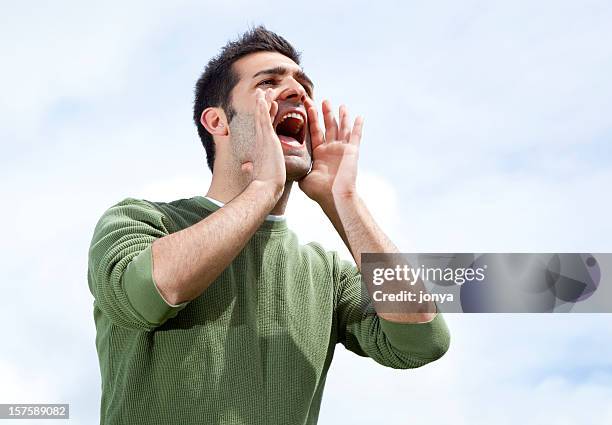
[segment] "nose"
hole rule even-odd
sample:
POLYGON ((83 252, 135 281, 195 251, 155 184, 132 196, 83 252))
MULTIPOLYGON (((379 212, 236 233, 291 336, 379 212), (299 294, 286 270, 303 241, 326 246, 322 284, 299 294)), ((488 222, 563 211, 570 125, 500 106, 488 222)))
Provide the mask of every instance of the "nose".
POLYGON ((285 101, 289 101, 302 104, 306 101, 307 94, 304 88, 300 83, 291 78, 287 85, 281 93, 278 99, 285 101))

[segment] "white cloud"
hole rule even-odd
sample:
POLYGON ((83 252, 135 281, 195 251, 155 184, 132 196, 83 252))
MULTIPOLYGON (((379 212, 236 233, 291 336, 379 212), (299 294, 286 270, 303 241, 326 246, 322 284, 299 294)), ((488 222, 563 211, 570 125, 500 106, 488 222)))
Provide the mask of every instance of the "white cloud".
POLYGON ((209 174, 201 178, 192 174, 184 174, 182 175, 168 176, 162 180, 150 183, 146 183, 142 189, 135 191, 132 197, 154 201, 158 201, 169 202, 177 199, 186 198, 190 198, 196 195, 205 196, 207 190, 210 185, 211 180, 209 174))
POLYGON ((172 16, 173 7, 159 3, 138 1, 115 6, 71 1, 60 5, 41 2, 36 4, 14 3, 7 5, 3 12, 0 46, 4 58, 0 88, 3 93, 0 109, 6 124, 18 134, 25 130, 35 131, 51 105, 63 99, 90 97, 103 97, 113 92, 124 89, 127 82, 125 78, 130 57, 148 40, 162 24, 162 16, 172 16))
POLYGON ((401 371, 382 368, 370 359, 360 358, 338 346, 328 378, 322 409, 322 424, 335 423, 345 420, 348 411, 353 424, 368 424, 378 420, 393 424, 423 423, 432 424, 511 424, 522 423, 532 425, 556 423, 575 424, 599 424, 612 415, 608 402, 612 393, 610 383, 612 372, 609 320, 601 315, 544 316, 545 315, 445 315, 452 334, 451 348, 443 358, 423 368, 401 371))

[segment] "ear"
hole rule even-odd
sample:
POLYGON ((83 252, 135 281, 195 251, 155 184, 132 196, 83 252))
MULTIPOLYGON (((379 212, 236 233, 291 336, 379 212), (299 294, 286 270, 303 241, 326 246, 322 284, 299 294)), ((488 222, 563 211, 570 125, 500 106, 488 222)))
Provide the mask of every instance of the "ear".
POLYGON ((226 117, 224 112, 221 108, 215 107, 209 107, 204 110, 200 118, 200 122, 209 133, 214 136, 225 136, 229 135, 229 128, 226 117))

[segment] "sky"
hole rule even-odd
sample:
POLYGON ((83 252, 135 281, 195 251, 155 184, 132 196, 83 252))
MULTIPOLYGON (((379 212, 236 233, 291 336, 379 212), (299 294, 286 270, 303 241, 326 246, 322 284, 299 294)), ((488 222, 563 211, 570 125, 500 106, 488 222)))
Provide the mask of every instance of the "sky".
MULTIPOLYGON (((180 1, 168 2, 13 2, 4 6, 0 22, 0 141, 1 220, 4 226, 0 250, 4 295, 0 299, 0 402, 70 403, 73 424, 90 424, 98 422, 100 383, 91 298, 87 285, 87 252, 94 226, 104 210, 127 196, 162 201, 205 194, 211 179, 192 118, 193 86, 204 66, 223 44, 253 25, 262 24, 288 38, 302 53, 302 66, 316 84, 315 95, 365 117, 358 186, 360 194, 391 239, 405 252, 611 252, 612 112, 612 5, 606 1, 442 1, 312 2, 302 5, 263 1, 206 2, 180 1)), ((337 347, 325 389, 319 423, 388 424, 612 424, 612 316, 604 314, 449 315, 445 315, 452 335, 451 348, 441 360, 418 369, 398 372, 337 347)), ((314 239, 347 257, 347 251, 316 205, 295 189, 287 211, 288 223, 304 243, 314 239)))

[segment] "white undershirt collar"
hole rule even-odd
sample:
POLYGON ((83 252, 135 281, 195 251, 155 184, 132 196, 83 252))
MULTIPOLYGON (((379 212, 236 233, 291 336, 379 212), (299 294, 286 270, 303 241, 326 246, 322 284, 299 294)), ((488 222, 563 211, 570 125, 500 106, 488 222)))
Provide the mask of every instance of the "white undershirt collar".
MULTIPOLYGON (((285 215, 276 215, 268 214, 265 220, 272 221, 280 221, 285 220, 285 215)), ((222 202, 207 196, 204 197, 216 205, 222 208, 225 204, 222 202)))

